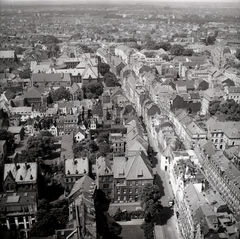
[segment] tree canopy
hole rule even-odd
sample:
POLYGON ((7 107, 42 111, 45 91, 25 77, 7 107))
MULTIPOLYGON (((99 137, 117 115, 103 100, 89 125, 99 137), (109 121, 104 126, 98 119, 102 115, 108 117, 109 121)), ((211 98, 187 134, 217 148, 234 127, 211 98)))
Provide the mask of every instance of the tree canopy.
POLYGON ((214 101, 210 102, 209 109, 209 113, 212 115, 224 115, 226 116, 226 120, 233 121, 239 121, 240 119, 240 105, 237 103, 232 99, 229 100, 221 102, 219 101, 214 101))
POLYGON ((38 206, 38 210, 36 214, 37 220, 33 225, 30 230, 30 234, 33 238, 33 236, 38 237, 43 237, 50 236, 54 234, 56 229, 65 228, 68 221, 68 210, 67 201, 63 200, 59 203, 58 204, 50 205, 46 199, 42 199, 39 204, 38 206))
POLYGON ((0 140, 6 140, 7 148, 9 150, 14 147, 14 141, 15 143, 14 135, 10 132, 4 129, 0 129, 0 140))
POLYGON ((99 62, 98 65, 98 69, 99 73, 103 76, 107 73, 109 73, 110 69, 110 66, 108 64, 101 62, 99 62))
POLYGON ((89 83, 89 84, 85 86, 84 85, 82 89, 84 93, 84 97, 88 99, 97 98, 103 93, 103 88, 102 84, 97 82, 96 83, 92 82, 94 83, 89 83))
POLYGON ((19 77, 23 79, 27 79, 31 77, 31 70, 32 69, 28 68, 26 69, 25 69, 19 73, 19 77))
POLYGON ((66 99, 64 100, 70 100, 72 98, 71 94, 68 89, 64 88, 66 87, 61 86, 61 87, 51 92, 51 97, 53 101, 58 101, 66 99))
POLYGON ((176 44, 172 46, 170 50, 170 52, 172 55, 179 56, 183 55, 184 49, 184 47, 182 45, 176 44))
POLYGON ((107 87, 111 87, 118 86, 119 84, 116 77, 114 73, 110 72, 108 73, 107 73, 104 75, 103 80, 107 87))
POLYGON ((45 158, 47 156, 54 150, 56 149, 56 147, 54 143, 55 142, 53 137, 51 136, 42 136, 41 134, 37 136, 33 136, 28 139, 27 144, 26 150, 21 153, 19 157, 19 160, 22 161, 28 161, 30 162, 34 161, 39 157, 45 158))
POLYGON ((159 186, 148 183, 149 184, 146 184, 142 191, 140 198, 141 198, 141 206, 143 207, 145 215, 145 221, 142 225, 141 228, 144 230, 145 238, 153 239, 153 233, 154 223, 156 220, 156 214, 162 210, 163 208, 160 201, 161 197, 159 186))

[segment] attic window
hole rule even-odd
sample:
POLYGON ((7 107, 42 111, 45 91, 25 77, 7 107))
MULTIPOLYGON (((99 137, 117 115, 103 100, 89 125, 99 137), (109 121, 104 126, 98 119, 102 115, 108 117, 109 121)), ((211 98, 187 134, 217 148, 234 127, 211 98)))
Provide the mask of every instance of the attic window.
POLYGON ((21 174, 20 176, 20 180, 23 180, 23 178, 21 174))
POLYGON ((31 174, 30 176, 30 180, 33 180, 33 176, 31 174))
POLYGON ((137 177, 143 177, 143 171, 139 172, 138 173, 137 177))
POLYGON ((70 174, 70 171, 68 169, 67 174, 70 174))

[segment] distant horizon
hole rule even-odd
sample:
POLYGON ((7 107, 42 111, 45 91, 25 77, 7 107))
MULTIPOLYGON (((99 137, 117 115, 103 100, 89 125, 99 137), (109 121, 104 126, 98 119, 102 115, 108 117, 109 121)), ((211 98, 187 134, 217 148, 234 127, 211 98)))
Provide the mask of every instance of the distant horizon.
POLYGON ((120 1, 122 0, 0 0, 0 3, 9 4, 26 3, 30 3, 34 4, 36 3, 40 4, 45 3, 63 4, 76 3, 100 3, 115 4, 119 4, 123 3, 126 4, 130 4, 141 3, 148 4, 155 3, 153 4, 160 3, 167 3, 165 4, 174 3, 197 3, 202 4, 200 3, 206 4, 206 3, 210 4, 215 3, 223 4, 230 3, 239 3, 239 7, 240 5, 240 0, 211 0, 211 2, 208 1, 210 0, 131 0, 133 1, 126 0, 120 1))

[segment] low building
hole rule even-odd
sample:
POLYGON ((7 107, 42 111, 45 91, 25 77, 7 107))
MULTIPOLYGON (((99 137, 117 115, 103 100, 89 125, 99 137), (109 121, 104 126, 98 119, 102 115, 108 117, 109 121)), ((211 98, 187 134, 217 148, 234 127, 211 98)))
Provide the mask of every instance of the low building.
POLYGON ((8 131, 14 135, 15 143, 15 144, 19 144, 23 139, 24 135, 24 128, 21 126, 12 126, 8 128, 8 131))
POLYGON ((65 179, 65 192, 68 193, 72 190, 74 183, 82 177, 89 174, 89 161, 87 157, 83 157, 81 158, 71 158, 65 159, 64 163, 65 179))
POLYGON ((36 221, 37 203, 37 196, 36 192, 7 192, 3 193, 0 193, 0 199, 1 197, 0 204, 0 224, 8 230, 14 231, 17 230, 24 232, 26 238, 27 236, 28 238, 28 231, 36 221))
POLYGON ((3 188, 4 192, 31 192, 29 191, 37 192, 37 188, 38 170, 37 163, 33 162, 29 163, 17 163, 5 164, 4 167, 3 188))
POLYGON ((96 161, 95 169, 96 173, 96 184, 98 189, 102 190, 105 194, 106 198, 111 199, 109 200, 113 201, 113 187, 114 189, 113 180, 113 174, 112 167, 111 163, 107 159, 103 157, 99 157, 96 161))
POLYGON ((141 200, 139 196, 144 186, 149 183, 153 184, 153 175, 152 170, 146 155, 143 151, 139 151, 134 153, 134 155, 127 157, 113 157, 113 165, 112 169, 114 176, 114 202, 137 202, 141 200))

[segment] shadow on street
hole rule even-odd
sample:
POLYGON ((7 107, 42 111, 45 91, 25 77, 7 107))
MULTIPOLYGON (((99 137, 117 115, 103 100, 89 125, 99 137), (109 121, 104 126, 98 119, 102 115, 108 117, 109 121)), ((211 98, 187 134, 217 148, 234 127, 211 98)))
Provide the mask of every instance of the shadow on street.
POLYGON ((160 190, 160 191, 162 197, 165 196, 164 188, 162 179, 161 178, 158 174, 156 174, 154 182, 157 184, 160 190))
POLYGON ((156 215, 156 225, 166 225, 168 220, 173 216, 174 212, 172 208, 168 207, 163 207, 162 211, 156 215))

